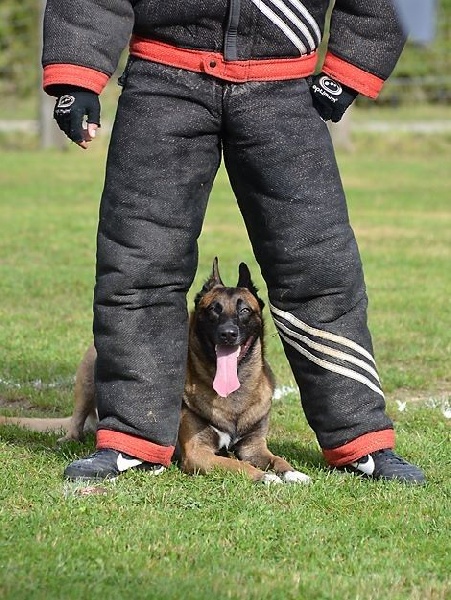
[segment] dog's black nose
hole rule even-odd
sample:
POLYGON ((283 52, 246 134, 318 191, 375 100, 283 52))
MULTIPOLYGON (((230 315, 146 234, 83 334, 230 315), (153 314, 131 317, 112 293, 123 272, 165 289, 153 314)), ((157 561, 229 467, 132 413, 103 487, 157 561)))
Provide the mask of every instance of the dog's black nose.
POLYGON ((219 341, 224 344, 233 344, 237 342, 238 336, 239 330, 238 332, 238 327, 232 325, 228 325, 223 327, 218 330, 219 341))

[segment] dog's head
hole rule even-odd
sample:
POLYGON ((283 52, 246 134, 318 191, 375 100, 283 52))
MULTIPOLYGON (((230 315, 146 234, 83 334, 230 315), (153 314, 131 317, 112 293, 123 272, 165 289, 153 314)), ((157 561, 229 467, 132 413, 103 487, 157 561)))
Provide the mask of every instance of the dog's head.
POLYGON ((217 390, 220 395, 229 395, 231 377, 239 387, 236 374, 238 366, 248 358, 257 341, 263 337, 263 326, 262 311, 264 304, 258 295, 258 291, 252 281, 249 269, 245 263, 239 264, 239 275, 236 287, 226 287, 220 278, 217 258, 214 259, 211 275, 195 298, 195 309, 193 315, 192 325, 207 360, 216 363, 217 371, 216 380, 221 391, 217 390))
POLYGON ((262 337, 262 319, 263 301, 259 298, 257 289, 252 281, 249 269, 245 263, 239 264, 239 277, 236 287, 225 286, 219 274, 218 259, 214 258, 212 273, 205 283, 202 289, 195 297, 195 316, 197 324, 211 345, 235 346, 242 345, 251 337, 262 337))

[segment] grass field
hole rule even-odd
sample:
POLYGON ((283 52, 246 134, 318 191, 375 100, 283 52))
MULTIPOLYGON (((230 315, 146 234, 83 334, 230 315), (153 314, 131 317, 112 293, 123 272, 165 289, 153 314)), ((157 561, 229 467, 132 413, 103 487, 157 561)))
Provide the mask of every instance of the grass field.
MULTIPOLYGON (((272 325, 267 321, 268 354, 283 395, 274 402, 270 446, 312 477, 312 486, 256 487, 240 476, 186 477, 173 467, 158 479, 132 472, 90 494, 62 482, 61 473, 68 461, 91 450, 93 441, 56 448, 54 435, 28 433, 11 426, 0 428, 1 467, 0 503, 0 597, 7 599, 77 599, 89 594, 110 599, 313 599, 419 599, 444 600, 451 597, 450 562, 450 424, 451 277, 450 139, 445 137, 357 136, 353 153, 339 156, 352 219, 363 255, 370 300, 370 320, 381 377, 387 393, 389 414, 395 420, 399 452, 424 468, 430 482, 422 489, 359 480, 328 472, 302 413, 291 376, 272 325)), ((2 414, 59 415, 70 412, 73 377, 77 363, 90 340, 95 230, 106 146, 101 142, 87 153, 72 147, 66 152, 1 151, 0 196, 1 222, 0 251, 0 408, 2 414)), ((238 262, 246 260, 264 296, 264 288, 225 175, 219 172, 200 242, 200 263, 193 290, 197 291, 209 272, 213 256, 218 254, 225 283, 236 284, 238 262)))

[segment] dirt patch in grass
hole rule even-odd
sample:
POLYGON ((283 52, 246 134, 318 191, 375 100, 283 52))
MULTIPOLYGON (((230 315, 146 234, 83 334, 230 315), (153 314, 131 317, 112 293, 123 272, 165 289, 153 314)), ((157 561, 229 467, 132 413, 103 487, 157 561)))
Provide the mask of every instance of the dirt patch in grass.
POLYGON ((6 397, 0 394, 0 411, 5 411, 7 415, 9 412, 17 416, 42 417, 55 417, 66 416, 68 411, 62 412, 63 409, 57 410, 55 406, 44 406, 33 403, 29 398, 22 396, 11 398, 6 397))
POLYGON ((12 409, 29 410, 35 408, 35 407, 27 398, 23 397, 14 398, 14 399, 4 397, 4 396, 0 395, 0 408, 5 409, 12 409))
POLYGON ((451 383, 445 382, 445 383, 430 390, 419 390, 399 389, 391 393, 386 395, 388 401, 401 401, 419 404, 428 402, 432 400, 435 401, 445 401, 451 399, 451 383))

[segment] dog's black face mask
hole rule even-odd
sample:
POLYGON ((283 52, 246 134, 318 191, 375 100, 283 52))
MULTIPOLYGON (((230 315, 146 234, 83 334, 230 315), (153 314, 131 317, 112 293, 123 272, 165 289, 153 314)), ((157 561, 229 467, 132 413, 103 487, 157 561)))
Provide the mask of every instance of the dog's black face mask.
POLYGON ((242 345, 250 337, 258 337, 261 332, 261 320, 259 311, 255 312, 255 302, 252 303, 247 291, 243 292, 241 288, 217 288, 211 302, 200 308, 201 312, 199 316, 208 338, 213 345, 233 346, 242 345))
POLYGON ((244 263, 240 263, 237 287, 225 287, 219 275, 217 259, 215 259, 211 275, 195 299, 195 320, 196 334, 201 341, 206 358, 211 362, 216 363, 215 388, 221 396, 226 396, 239 387, 238 372, 238 366, 245 361, 256 340, 262 337, 263 331, 262 313, 263 303, 257 294, 257 290, 252 282, 248 267, 244 263))

